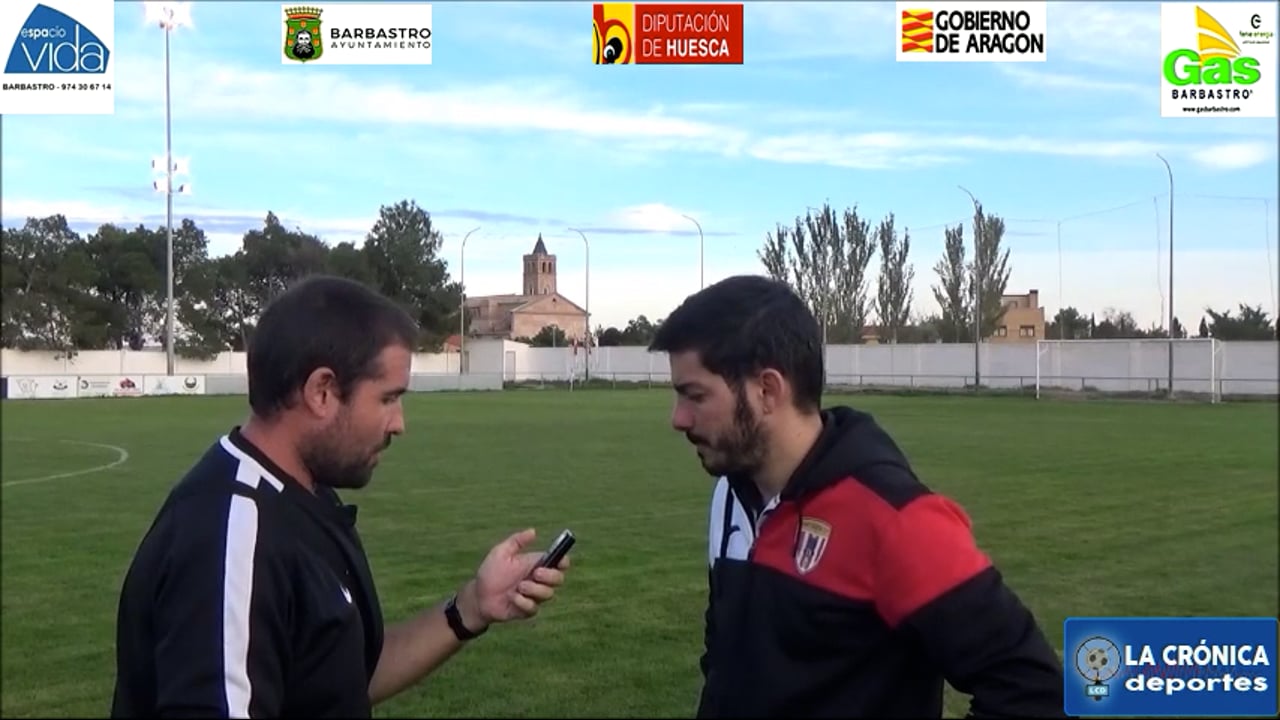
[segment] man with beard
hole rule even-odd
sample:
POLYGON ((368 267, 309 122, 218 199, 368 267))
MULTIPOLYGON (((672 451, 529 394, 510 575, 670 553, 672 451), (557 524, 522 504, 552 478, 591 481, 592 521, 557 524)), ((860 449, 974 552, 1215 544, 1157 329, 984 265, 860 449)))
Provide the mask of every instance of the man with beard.
POLYGON ((814 315, 786 284, 761 277, 739 276, 712 285, 686 299, 661 325, 649 350, 667 352, 676 396, 671 422, 693 445, 704 469, 718 480, 712 495, 709 541, 709 592, 698 717, 941 717, 944 680, 971 697, 972 717, 1063 717, 1063 667, 1033 618, 973 539, 968 518, 956 503, 922 485, 894 442, 871 416, 844 406, 821 409, 824 373, 822 334, 814 315))
POLYGON ((405 428, 401 399, 408 387, 418 325, 393 302, 352 281, 313 276, 282 294, 262 313, 247 352, 250 418, 216 441, 174 487, 136 553, 121 591, 117 631, 117 672, 112 717, 370 717, 372 705, 399 693, 431 672, 491 624, 531 617, 563 581, 563 568, 535 568, 540 554, 520 552, 535 537, 532 529, 516 533, 493 547, 474 575, 450 600, 385 630, 376 588, 355 524, 356 507, 343 504, 334 490, 366 487, 383 452, 405 428))
POLYGON ((292 49, 294 56, 299 59, 304 60, 312 58, 314 54, 314 50, 311 33, 305 30, 300 30, 295 37, 295 42, 292 49))

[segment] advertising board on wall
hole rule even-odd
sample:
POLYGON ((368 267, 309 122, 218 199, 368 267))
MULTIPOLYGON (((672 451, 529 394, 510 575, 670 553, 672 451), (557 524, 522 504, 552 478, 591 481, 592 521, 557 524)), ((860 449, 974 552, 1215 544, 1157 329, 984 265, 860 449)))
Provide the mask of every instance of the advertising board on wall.
POLYGON ((205 391, 204 376, 192 375, 177 375, 173 376, 161 375, 145 375, 143 387, 145 395, 150 396, 173 395, 203 395, 205 391))
POLYGON ((206 391, 206 378, 202 375, 139 375, 88 375, 84 376, 60 375, 11 376, 4 378, 7 399, 54 399, 183 395, 204 395, 206 391))
POLYGON ((8 397, 12 399, 68 399, 77 397, 76 387, 77 381, 76 376, 50 375, 52 376, 13 376, 8 379, 8 397))

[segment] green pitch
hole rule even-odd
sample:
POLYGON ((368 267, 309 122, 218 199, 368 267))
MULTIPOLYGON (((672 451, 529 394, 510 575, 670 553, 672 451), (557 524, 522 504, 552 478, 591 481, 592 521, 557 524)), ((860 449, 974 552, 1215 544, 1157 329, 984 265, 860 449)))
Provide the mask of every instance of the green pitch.
MULTIPOLYGON (((536 526, 540 547, 567 525, 579 534, 571 583, 532 623, 494 629, 429 680, 377 710, 380 716, 690 716, 695 706, 705 580, 706 508, 710 486, 684 439, 669 430, 670 391, 522 391, 487 394, 425 394, 407 398, 409 434, 393 444, 370 489, 345 496, 360 506, 360 521, 389 621, 436 602, 462 582, 490 545, 518 527, 536 526)), ((928 484, 961 500, 974 519, 977 536, 1038 616, 1055 644, 1067 615, 1270 615, 1277 610, 1277 416, 1275 404, 1208 405, 1104 402, 1058 402, 996 397, 835 397, 875 413, 900 442, 928 484)), ((133 549, 169 487, 215 436, 244 417, 244 398, 152 398, 133 400, 13 402, 3 404, 3 702, 3 716, 104 716, 109 707, 113 675, 113 626, 118 586, 133 549)), ((959 698, 951 697, 950 714, 963 712, 959 698)))

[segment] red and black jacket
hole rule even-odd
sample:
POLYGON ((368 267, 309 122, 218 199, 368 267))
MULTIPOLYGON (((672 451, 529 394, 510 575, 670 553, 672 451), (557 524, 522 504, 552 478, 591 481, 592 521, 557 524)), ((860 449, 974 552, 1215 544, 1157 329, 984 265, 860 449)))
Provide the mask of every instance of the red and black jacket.
POLYGON ((842 407, 823 411, 824 432, 778 499, 766 504, 749 478, 722 478, 714 491, 710 521, 710 589, 702 670, 705 679, 697 717, 941 717, 944 680, 972 698, 971 717, 1063 717, 1063 665, 1028 610, 1003 582, 1000 574, 975 543, 967 516, 955 502, 932 492, 917 479, 897 445, 869 415, 842 407))

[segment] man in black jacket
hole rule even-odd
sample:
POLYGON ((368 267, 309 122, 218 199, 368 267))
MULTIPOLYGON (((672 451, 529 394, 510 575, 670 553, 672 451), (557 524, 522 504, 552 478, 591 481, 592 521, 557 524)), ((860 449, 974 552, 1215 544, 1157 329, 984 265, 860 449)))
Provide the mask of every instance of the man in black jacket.
POLYGON ((343 504, 335 490, 365 487, 391 438, 405 431, 401 398, 408 389, 412 356, 420 328, 393 302, 353 281, 313 276, 283 293, 262 313, 247 352, 250 419, 216 440, 173 488, 133 559, 120 595, 117 635, 116 682, 111 717, 295 717, 368 718, 374 705, 402 691, 437 668, 490 625, 532 616, 563 580, 562 568, 534 568, 540 554, 519 552, 535 537, 532 529, 516 533, 493 548, 473 576, 449 600, 386 629, 372 573, 356 528, 356 507, 343 504))
POLYGON ((971 697, 972 717, 1063 717, 1063 666, 1031 615, 974 541, 967 516, 956 503, 921 484, 897 445, 869 415, 844 407, 819 409, 824 382, 822 335, 814 317, 787 285, 761 277, 739 276, 717 283, 688 298, 662 325, 649 349, 668 353, 676 394, 671 424, 692 443, 705 470, 717 479, 710 510, 709 584, 699 717, 940 717, 944 680, 971 697))

